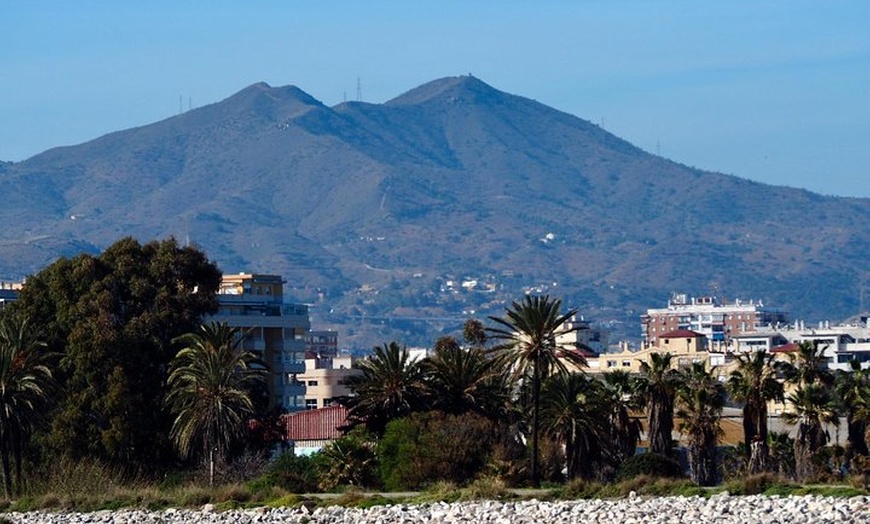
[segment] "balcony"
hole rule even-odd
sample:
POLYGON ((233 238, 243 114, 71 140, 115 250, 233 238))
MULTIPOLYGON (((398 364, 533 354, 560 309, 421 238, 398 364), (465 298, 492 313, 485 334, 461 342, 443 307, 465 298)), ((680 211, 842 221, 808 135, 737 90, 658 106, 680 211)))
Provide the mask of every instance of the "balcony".
POLYGON ((306 387, 304 382, 295 382, 283 386, 282 396, 286 397, 287 396, 304 397, 306 393, 306 387))

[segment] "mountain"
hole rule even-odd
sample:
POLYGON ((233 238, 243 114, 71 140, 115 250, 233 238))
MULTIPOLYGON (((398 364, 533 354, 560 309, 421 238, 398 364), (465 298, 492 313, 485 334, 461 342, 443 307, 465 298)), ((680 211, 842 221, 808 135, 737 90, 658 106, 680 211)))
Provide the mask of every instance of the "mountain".
POLYGON ((222 101, 146 126, 112 133, 80 145, 52 149, 19 163, 0 163, 0 221, 0 274, 9 280, 37 271, 59 256, 100 250, 126 234, 145 240, 173 235, 199 244, 226 272, 251 271, 283 274, 291 299, 313 303, 315 325, 340 329, 343 342, 362 347, 395 339, 421 345, 457 328, 466 316, 501 315, 505 304, 532 288, 558 296, 592 320, 612 326, 617 336, 639 336, 639 315, 645 308, 662 306, 673 291, 763 300, 805 320, 844 318, 859 311, 860 288, 870 275, 870 199, 832 198, 797 189, 770 186, 723 174, 702 171, 649 154, 592 123, 520 96, 504 93, 471 76, 437 79, 381 104, 346 102, 330 108, 298 88, 255 84, 222 101))

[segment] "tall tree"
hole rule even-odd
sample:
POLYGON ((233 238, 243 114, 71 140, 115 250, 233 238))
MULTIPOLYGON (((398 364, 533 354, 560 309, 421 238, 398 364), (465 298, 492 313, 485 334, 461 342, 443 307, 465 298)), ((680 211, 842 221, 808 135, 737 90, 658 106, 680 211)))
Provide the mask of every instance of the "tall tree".
POLYGON ((341 401, 349 408, 348 417, 351 425, 364 424, 368 430, 379 436, 383 434, 388 422, 425 408, 425 390, 421 364, 411 359, 406 347, 400 346, 396 341, 374 348, 374 354, 354 363, 361 373, 346 379, 345 384, 353 394, 341 401))
POLYGON ((520 302, 514 301, 506 311, 504 317, 488 317, 498 325, 486 330, 497 343, 493 350, 498 358, 504 361, 509 369, 513 370, 514 377, 529 382, 531 387, 532 413, 531 435, 532 451, 531 481, 533 486, 539 486, 539 444, 541 387, 544 379, 557 372, 567 373, 566 361, 579 367, 586 364, 584 357, 569 345, 558 342, 559 337, 572 331, 566 324, 578 311, 573 309, 561 315, 561 300, 552 299, 548 296, 527 296, 520 302))
POLYGON ((801 481, 811 480, 817 474, 813 459, 817 451, 827 444, 829 436, 824 426, 828 424, 836 426, 839 424, 835 400, 828 389, 818 383, 811 383, 799 387, 793 394, 788 395, 789 411, 785 412, 783 416, 786 422, 798 426, 794 447, 796 477, 801 481))
POLYGON ((609 436, 604 447, 610 458, 611 466, 616 467, 628 458, 635 455, 642 428, 640 420, 631 416, 631 411, 638 407, 632 397, 632 379, 630 374, 621 370, 614 370, 603 374, 601 384, 600 392, 607 407, 606 414, 609 436))
POLYGON ((77 458, 87 456, 129 469, 159 469, 172 463, 174 455, 169 437, 172 418, 162 402, 169 364, 179 347, 172 341, 181 334, 195 330, 204 315, 217 310, 216 292, 221 278, 219 270, 196 248, 179 246, 174 239, 141 244, 130 237, 115 243, 98 256, 80 255, 71 259, 62 258, 27 280, 15 305, 34 323, 44 328, 49 350, 60 357, 56 377, 63 392, 52 415, 50 438, 46 440, 55 452, 77 458))
POLYGON ((487 357, 483 349, 476 347, 465 350, 451 337, 439 339, 433 355, 423 360, 422 366, 429 407, 451 414, 462 414, 473 412, 499 422, 506 416, 509 406, 509 393, 506 375, 498 362, 487 357))
POLYGON ((224 457, 231 445, 243 436, 248 426, 248 421, 255 411, 252 397, 254 390, 265 387, 266 365, 252 352, 241 348, 242 337, 238 328, 231 328, 225 323, 212 322, 201 326, 199 330, 178 337, 184 347, 171 362, 166 401, 175 417, 171 432, 172 439, 180 452, 186 456, 196 456, 200 452, 210 460, 210 484, 213 483, 215 453, 224 457))
POLYGON ((870 404, 870 369, 862 368, 858 360, 852 359, 850 363, 850 370, 838 372, 835 377, 835 387, 841 410, 845 413, 847 426, 848 453, 850 458, 855 455, 865 456, 869 454, 866 439, 866 434, 868 427, 867 409, 870 404))
POLYGON ((567 479, 579 477, 590 479, 596 470, 595 466, 601 459, 602 446, 607 439, 606 412, 601 391, 601 383, 578 373, 556 374, 543 383, 542 414, 544 431, 553 437, 565 450, 567 479))
POLYGON ((635 380, 634 390, 637 400, 646 405, 647 408, 649 451, 670 456, 673 447, 674 407, 676 392, 679 386, 680 377, 676 370, 671 368, 672 358, 671 353, 651 353, 649 362, 643 362, 640 367, 640 376, 635 380))
POLYGON ((22 473, 23 447, 38 423, 42 421, 45 410, 49 402, 49 394, 53 379, 45 343, 39 338, 39 334, 27 318, 10 310, 4 310, 0 316, 0 455, 6 497, 22 492, 22 473), (11 468, 12 456, 15 463, 15 481, 13 486, 11 468))
POLYGON ((680 422, 678 429, 689 437, 689 458, 692 480, 702 486, 712 486, 718 483, 718 468, 717 445, 722 432, 719 424, 726 399, 726 392, 723 384, 707 370, 704 363, 699 362, 681 370, 677 398, 677 409, 676 414, 680 422))
POLYGON ((789 355, 789 366, 785 366, 783 370, 786 380, 799 386, 804 386, 818 383, 827 388, 833 387, 834 376, 827 363, 827 358, 824 354, 827 346, 820 346, 817 340, 803 341, 797 344, 797 350, 789 355))
POLYGON ((768 436, 768 402, 785 400, 782 383, 777 379, 777 367, 774 360, 774 355, 763 351, 759 351, 737 355, 737 368, 730 374, 727 384, 728 391, 734 400, 743 404, 742 408, 745 451, 750 473, 756 473, 765 469, 769 461, 768 436))
POLYGON ((487 342, 487 336, 485 327, 481 321, 471 318, 473 319, 467 319, 463 326, 463 338, 466 343, 475 348, 483 348, 487 342))

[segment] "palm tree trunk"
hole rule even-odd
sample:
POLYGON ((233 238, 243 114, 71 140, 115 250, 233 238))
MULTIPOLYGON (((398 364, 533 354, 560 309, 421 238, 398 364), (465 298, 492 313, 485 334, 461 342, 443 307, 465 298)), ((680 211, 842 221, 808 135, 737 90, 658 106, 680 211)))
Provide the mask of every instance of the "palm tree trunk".
POLYGON ((531 483, 533 488, 537 488, 540 486, 539 471, 539 411, 540 399, 541 381, 539 364, 536 360, 534 364, 533 375, 533 417, 532 424, 532 454, 531 477, 531 483))
POLYGON ((14 443, 15 449, 15 491, 18 496, 22 493, 24 487, 22 477, 23 448, 24 442, 24 437, 19 433, 14 443))
POLYGON ((857 455, 864 456, 868 455, 868 448, 865 436, 867 428, 867 423, 862 420, 857 420, 853 417, 847 417, 847 427, 850 457, 857 455))
POLYGON ((2 442, 0 442, 0 459, 2 462, 4 485, 5 492, 7 499, 12 499, 12 479, 9 452, 10 452, 9 448, 8 435, 3 435, 2 442))

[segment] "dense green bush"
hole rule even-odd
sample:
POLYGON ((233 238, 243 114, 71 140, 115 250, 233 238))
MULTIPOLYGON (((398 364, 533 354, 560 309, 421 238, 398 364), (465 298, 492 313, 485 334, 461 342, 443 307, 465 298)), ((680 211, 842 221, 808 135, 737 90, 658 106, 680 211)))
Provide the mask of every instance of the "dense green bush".
POLYGON ((621 464, 616 473, 616 481, 623 481, 642 475, 648 475, 653 477, 674 478, 678 478, 683 476, 682 470, 677 462, 663 455, 655 453, 647 452, 647 453, 636 455, 627 459, 621 464))
POLYGON ((306 493, 318 491, 317 456, 296 456, 292 451, 283 453, 273 463, 269 465, 265 473, 247 484, 252 492, 260 492, 274 487, 278 487, 292 493, 306 493))
POLYGON ((494 431, 492 422, 480 416, 472 414, 459 415, 448 415, 434 411, 413 414, 408 417, 390 422, 378 446, 381 479, 385 487, 390 490, 418 489, 438 481, 448 481, 461 486, 474 479, 486 464, 494 442, 493 435, 494 431))
POLYGON ((316 461, 318 476, 319 488, 328 491, 341 487, 366 488, 379 488, 378 469, 378 458, 375 453, 375 446, 372 435, 366 432, 363 426, 359 426, 342 437, 324 447, 316 461))

